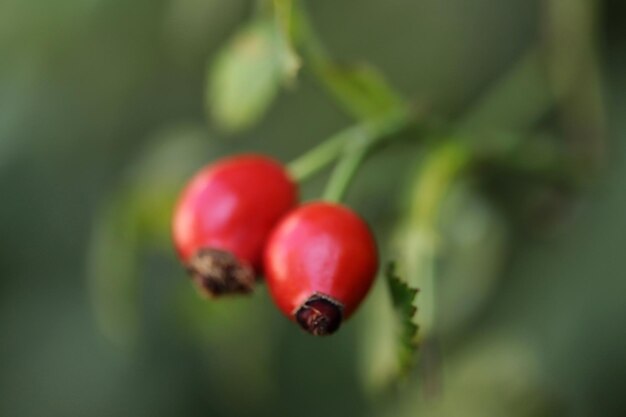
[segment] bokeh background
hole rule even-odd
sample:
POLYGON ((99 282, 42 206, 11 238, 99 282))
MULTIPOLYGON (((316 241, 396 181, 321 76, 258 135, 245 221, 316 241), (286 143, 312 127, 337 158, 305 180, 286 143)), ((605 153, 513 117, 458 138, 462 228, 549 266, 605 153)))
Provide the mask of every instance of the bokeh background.
MULTIPOLYGON (((626 8, 623 1, 550 0, 575 17, 585 3, 597 7, 592 59, 597 57, 604 128, 595 131, 606 150, 580 190, 566 198, 550 192, 539 194, 540 213, 524 217, 470 198, 468 213, 456 227, 482 230, 486 241, 473 241, 449 251, 450 299, 439 304, 442 317, 451 323, 434 348, 426 346, 411 378, 389 388, 380 337, 379 306, 389 301, 380 281, 358 314, 330 339, 311 338, 279 315, 262 287, 250 298, 205 303, 197 297, 174 258, 169 242, 168 210, 185 178, 206 162, 229 153, 254 150, 288 161, 352 122, 319 85, 305 65, 296 85, 283 90, 259 124, 244 132, 228 135, 211 122, 204 102, 208 61, 256 8, 253 2, 240 0, 2 0, 0 8, 0 416, 347 416, 623 416, 626 412, 626 256, 626 133, 626 8)), ((545 33, 545 0, 320 0, 307 2, 311 17, 330 52, 342 61, 368 62, 379 68, 397 89, 443 115, 458 115, 545 33)), ((372 223, 386 256, 393 257, 390 242, 416 162, 415 146, 404 142, 381 151, 366 162, 346 200, 372 223)), ((575 27, 561 38, 561 50, 576 50, 579 30, 575 27)), ((305 198, 317 196, 325 180, 322 175, 303 188, 305 198)))

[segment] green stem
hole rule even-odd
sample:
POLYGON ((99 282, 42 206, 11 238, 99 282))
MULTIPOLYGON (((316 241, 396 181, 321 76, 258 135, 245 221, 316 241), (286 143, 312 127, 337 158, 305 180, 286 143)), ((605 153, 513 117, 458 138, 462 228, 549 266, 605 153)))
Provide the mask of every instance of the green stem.
POLYGON ((374 121, 359 123, 343 130, 333 135, 300 157, 289 163, 288 169, 294 179, 299 182, 309 178, 327 166, 341 156, 348 158, 351 153, 363 151, 365 155, 373 146, 390 137, 395 133, 407 127, 413 121, 408 111, 398 111, 382 119, 374 121))
MULTIPOLYGON (((454 135, 476 152, 486 148, 499 154, 506 154, 519 143, 515 140, 503 144, 501 140, 494 142, 485 132, 523 131, 529 129, 544 115, 554 107, 556 100, 555 94, 551 91, 549 79, 546 73, 545 60, 539 49, 534 47, 521 57, 518 63, 501 77, 465 114, 461 119, 449 127, 454 135)), ((327 198, 334 200, 340 199, 358 167, 371 147, 382 138, 386 137, 386 133, 380 131, 375 122, 365 122, 354 126, 338 133, 305 155, 291 163, 289 167, 295 179, 301 182, 327 166, 343 154, 342 158, 331 178, 326 194, 327 198), (357 141, 362 134, 368 136, 363 141, 372 143, 364 148, 348 151, 344 148, 352 142, 357 141)), ((328 69, 333 66, 332 59, 319 39, 302 4, 297 4, 294 8, 294 17, 297 21, 298 32, 301 48, 316 75, 334 97, 347 108, 351 107, 349 101, 345 102, 346 96, 336 89, 336 84, 328 75, 328 69)), ((398 113, 407 112, 401 105, 398 113)), ((392 128, 400 129, 391 123, 392 128)))
MULTIPOLYGON (((541 115, 545 114, 554 105, 554 96, 547 91, 545 73, 538 50, 531 49, 515 66, 500 79, 494 85, 466 114, 452 129, 456 136, 466 139, 470 148, 478 150, 492 147, 492 135, 486 135, 484 131, 507 132, 513 129, 524 130, 533 125, 541 115), (492 114, 499 114, 497 126, 489 126, 489 120, 493 124, 492 114), (535 103, 534 107, 529 103, 535 103)), ((352 142, 363 140, 369 143, 368 149, 381 140, 406 127, 410 121, 408 110, 402 109, 381 120, 359 123, 335 134, 305 154, 289 164, 289 170, 296 181, 304 181, 333 162, 343 154, 344 158, 348 157, 345 147, 352 142), (367 139, 360 139, 364 134, 367 139)), ((498 149, 503 146, 509 149, 499 149, 503 152, 516 146, 519 139, 510 143, 498 145, 498 149)))
MULTIPOLYGON (((296 19, 299 33, 298 37, 301 42, 302 50, 309 60, 314 71, 319 75, 323 73, 332 63, 330 56, 313 27, 305 7, 301 2, 297 2, 294 6, 294 19, 296 19)), ((323 81, 325 77, 320 77, 323 81)))
MULTIPOLYGON (((360 123, 334 135, 301 157, 289 164, 289 169, 295 180, 302 181, 325 167, 343 154, 342 158, 333 172, 325 193, 327 199, 337 201, 341 199, 353 176, 370 148, 377 142, 404 127, 408 124, 410 111, 404 104, 400 104, 385 117, 360 123)), ((314 29, 304 6, 301 2, 296 2, 293 15, 296 22, 299 43, 314 73, 334 98, 350 112, 353 108, 359 108, 361 98, 344 94, 334 78, 330 76, 329 70, 334 67, 333 61, 314 29)))
POLYGON ((303 4, 298 3, 294 10, 294 17, 297 21, 300 49, 315 77, 330 96, 346 113, 357 119, 366 119, 372 116, 370 112, 373 105, 379 111, 392 107, 405 107, 401 94, 390 87, 374 70, 368 71, 368 67, 360 66, 351 68, 337 63, 326 49, 319 37, 303 4))
POLYGON ((393 135, 409 124, 410 118, 406 112, 399 112, 379 121, 373 121, 359 126, 351 132, 352 136, 349 143, 346 144, 344 154, 337 164, 332 174, 324 194, 324 199, 335 202, 340 202, 344 195, 358 169, 370 150, 384 141, 399 136, 393 135))
POLYGON ((557 101, 556 118, 558 124, 566 134, 565 143, 581 174, 591 180, 604 160, 608 149, 606 141, 607 125, 606 109, 603 100, 601 72, 598 57, 599 36, 598 31, 602 26, 599 2, 595 0, 581 0, 569 2, 563 2, 556 0, 548 0, 543 3, 545 25, 549 30, 544 31, 543 46, 546 52, 546 64, 551 83, 551 89, 554 93, 557 101))
POLYGON ((339 203, 342 199, 346 191, 368 150, 368 147, 362 142, 367 139, 364 134, 360 143, 355 142, 355 149, 350 149, 343 158, 339 160, 332 173, 329 181, 324 192, 323 199, 334 202, 339 203))
POLYGON ((505 130, 510 131, 524 131, 532 126, 554 107, 555 97, 550 90, 549 81, 546 74, 544 60, 538 48, 534 47, 526 52, 513 67, 500 77, 472 106, 456 124, 456 132, 477 132, 505 130))
POLYGON ((300 182, 307 179, 334 161, 341 153, 353 135, 352 131, 359 126, 355 126, 339 132, 327 139, 317 146, 288 164, 288 170, 295 181, 300 182))

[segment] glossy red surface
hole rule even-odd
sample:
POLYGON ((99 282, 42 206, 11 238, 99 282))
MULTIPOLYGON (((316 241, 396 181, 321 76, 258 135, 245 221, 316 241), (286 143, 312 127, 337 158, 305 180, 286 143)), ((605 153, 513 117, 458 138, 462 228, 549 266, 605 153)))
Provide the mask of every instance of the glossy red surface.
POLYGON ((348 318, 360 304, 370 288, 378 268, 378 259, 375 241, 368 227, 360 217, 344 206, 323 202, 314 202, 299 207, 282 220, 271 235, 265 251, 265 265, 266 279, 270 292, 276 303, 283 313, 292 319, 295 312, 310 296, 316 293, 329 297, 344 304, 344 318, 348 318))
POLYGON ((172 228, 174 244, 181 260, 186 263, 199 248, 212 248, 231 252, 239 259, 248 263, 260 274, 262 267, 262 254, 266 239, 274 226, 297 202, 297 187, 291 179, 283 166, 269 158, 258 155, 241 155, 221 160, 207 166, 195 175, 183 191, 174 212, 172 228))

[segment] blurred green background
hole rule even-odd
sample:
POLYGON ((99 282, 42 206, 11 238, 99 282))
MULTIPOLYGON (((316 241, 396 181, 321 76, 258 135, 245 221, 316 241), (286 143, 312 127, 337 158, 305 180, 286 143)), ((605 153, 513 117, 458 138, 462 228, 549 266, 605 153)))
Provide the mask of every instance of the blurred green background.
MULTIPOLYGON (((316 339, 300 331, 273 308, 263 287, 250 298, 203 303, 194 293, 169 246, 168 211, 183 180, 205 163, 228 153, 255 150, 288 161, 352 122, 326 94, 305 66, 295 85, 282 91, 260 123, 244 133, 224 134, 208 117, 204 103, 207 63, 256 8, 252 1, 230 0, 2 0, 0 4, 0 335, 0 416, 346 416, 623 416, 626 412, 626 255, 626 163, 626 8, 623 1, 550 0, 576 21, 582 3, 597 6, 595 42, 592 50, 598 57, 607 151, 584 190, 564 202, 547 191, 548 209, 522 218, 458 190, 461 208, 448 228, 470 230, 444 253, 443 284, 439 313, 446 330, 420 351, 419 365, 408 380, 387 387, 389 361, 380 330, 387 296, 381 279, 357 315, 332 338, 316 339)), ((459 115, 546 32, 545 0, 320 0, 307 2, 311 17, 330 52, 342 62, 371 62, 401 91, 441 115, 459 115)), ((366 163, 346 198, 374 227, 386 257, 393 258, 393 231, 401 215, 420 152, 408 140, 379 152, 366 163)), ((561 51, 576 50, 584 29, 572 25, 561 39, 561 51)), ((323 176, 303 187, 304 198, 315 198, 323 184, 323 176)))

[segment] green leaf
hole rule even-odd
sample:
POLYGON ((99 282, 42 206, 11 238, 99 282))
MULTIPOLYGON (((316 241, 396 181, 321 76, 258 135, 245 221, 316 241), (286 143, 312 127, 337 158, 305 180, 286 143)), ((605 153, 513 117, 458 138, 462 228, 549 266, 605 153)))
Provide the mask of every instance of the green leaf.
POLYGON ((223 48, 210 68, 209 79, 206 96, 208 107, 216 123, 226 131, 236 131, 248 128, 262 117, 278 92, 282 71, 280 48, 277 41, 276 28, 273 23, 265 20, 258 20, 245 27, 223 48))
POLYGON ((332 64, 322 69, 324 78, 335 96, 352 115, 359 119, 372 119, 384 116, 389 113, 407 107, 402 97, 398 96, 379 71, 372 67, 366 65, 344 66, 332 64))
POLYGON ((396 273, 394 264, 389 264, 386 273, 386 279, 377 281, 369 298, 370 300, 362 316, 365 324, 359 344, 362 379, 366 388, 373 394, 385 391, 407 377, 414 363, 417 345, 416 334, 417 333, 415 299, 418 291, 409 286, 396 273))
POLYGON ((400 375, 406 375, 414 363, 415 355, 417 348, 416 336, 418 329, 416 318, 417 309, 415 305, 415 301, 419 290, 411 287, 397 275, 395 263, 390 263, 387 268, 386 275, 388 287, 391 298, 398 322, 398 358, 400 375))

